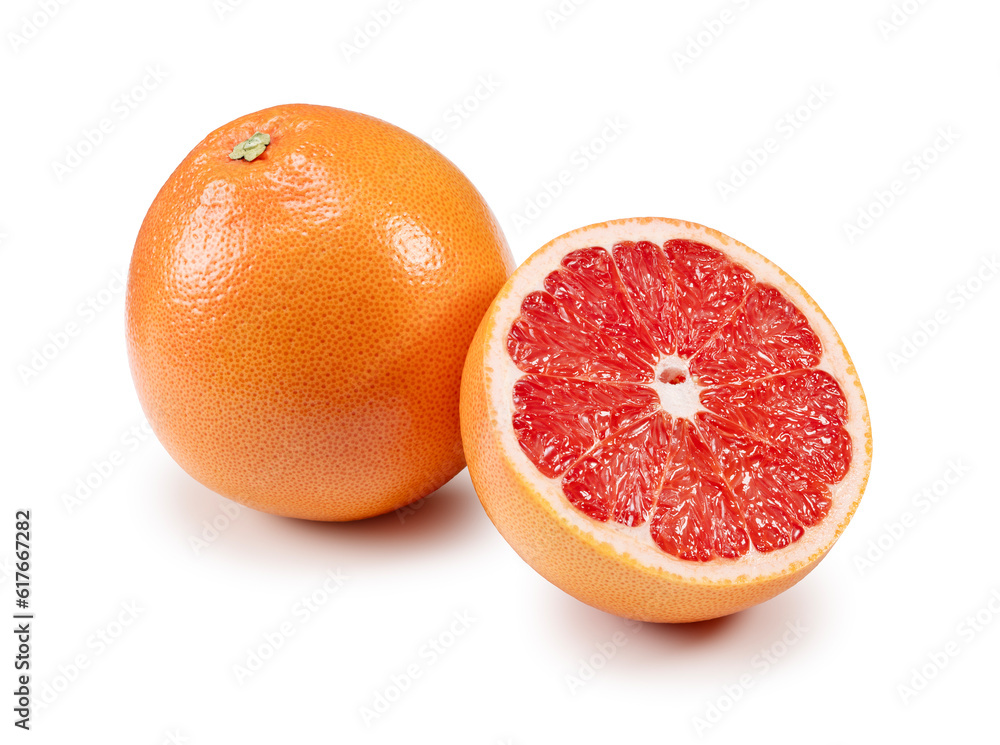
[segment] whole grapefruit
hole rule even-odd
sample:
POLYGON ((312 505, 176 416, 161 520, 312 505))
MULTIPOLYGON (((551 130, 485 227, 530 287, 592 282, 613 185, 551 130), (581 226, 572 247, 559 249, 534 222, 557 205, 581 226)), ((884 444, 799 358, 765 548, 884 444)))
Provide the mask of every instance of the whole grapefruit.
POLYGON ((315 520, 352 520, 390 511, 431 493, 465 467, 459 424, 459 390, 463 360, 479 321, 514 265, 500 226, 481 195, 457 167, 426 143, 397 127, 367 115, 316 105, 282 105, 244 116, 212 132, 183 160, 156 196, 139 231, 130 266, 126 302, 128 358, 140 402, 159 440, 185 471, 210 489, 260 511, 315 520))

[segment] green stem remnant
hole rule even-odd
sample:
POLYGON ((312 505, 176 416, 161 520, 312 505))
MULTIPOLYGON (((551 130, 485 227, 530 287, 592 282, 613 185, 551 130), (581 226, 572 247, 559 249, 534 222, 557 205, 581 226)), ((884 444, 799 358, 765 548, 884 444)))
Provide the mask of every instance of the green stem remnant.
POLYGON ((248 162, 252 161, 263 153, 271 140, 270 135, 265 133, 256 132, 253 136, 235 146, 229 157, 234 160, 244 159, 248 162))

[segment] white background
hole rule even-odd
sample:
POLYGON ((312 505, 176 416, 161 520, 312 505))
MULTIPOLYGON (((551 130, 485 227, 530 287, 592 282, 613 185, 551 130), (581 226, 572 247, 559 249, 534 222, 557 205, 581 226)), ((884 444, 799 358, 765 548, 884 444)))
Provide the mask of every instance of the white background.
MULTIPOLYGON (((0 15, 2 179, 0 194, 3 427, 2 610, 13 614, 13 512, 33 510, 34 695, 50 692, 24 739, 41 743, 430 742, 785 742, 966 741, 993 730, 1000 631, 1000 570, 997 560, 997 324, 1000 284, 982 262, 997 255, 999 7, 985 0, 902 2, 893 26, 891 1, 612 2, 552 3, 419 0, 327 3, 285 0, 53 3, 7 0, 0 15), (866 388, 874 426, 875 462, 866 497, 846 535, 813 574, 785 595, 736 616, 689 626, 631 625, 581 604, 544 581, 514 554, 487 520, 464 473, 413 512, 351 524, 310 524, 232 508, 177 467, 154 439, 126 435, 143 421, 129 375, 124 345, 122 273, 143 214, 170 171, 206 133, 241 114, 288 101, 326 104, 371 113, 427 138, 441 128, 440 149, 469 175, 500 217, 518 262, 550 238, 579 226, 611 218, 659 214, 709 224, 764 253, 798 279, 826 310, 848 344, 866 388), (286 622, 294 632, 252 677, 239 681, 234 671, 286 622), (770 137, 776 150, 731 194, 719 190, 745 162, 770 137), (64 500, 87 478, 104 481, 75 507, 64 500), (226 529, 197 553, 191 545, 214 519, 226 529), (852 243, 847 230, 862 210, 877 217, 852 243), (392 681, 412 664, 420 675, 399 696, 392 681), (553 198, 539 196, 564 169, 572 182, 553 198), (61 350, 45 345, 71 322, 78 332, 61 350), (364 719, 380 693, 396 700, 372 722, 364 719), (112 124, 97 146, 82 144, 103 118, 112 124), (324 577, 339 570, 347 580, 323 598, 324 577), (930 678, 914 696, 903 690, 922 667, 930 678), (898 193, 888 208, 870 207, 898 179, 898 193), (299 600, 315 592, 324 602, 305 618, 299 600), (25 374, 35 353, 48 353, 40 372, 25 374), (471 619, 455 638, 447 636, 457 614, 471 619), (372 13, 391 20, 366 39, 372 13), (452 642, 440 656, 428 651, 427 641, 452 642)), ((3 691, 14 687, 12 634, 3 634, 3 691)), ((2 728, 11 732, 13 700, 6 695, 2 728)))

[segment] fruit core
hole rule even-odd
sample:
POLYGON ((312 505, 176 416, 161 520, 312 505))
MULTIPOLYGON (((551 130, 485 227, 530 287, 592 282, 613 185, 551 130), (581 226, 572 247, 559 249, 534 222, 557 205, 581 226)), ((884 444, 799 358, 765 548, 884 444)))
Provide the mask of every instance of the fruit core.
POLYGON ((691 240, 672 240, 660 245, 642 241, 584 248, 565 254, 559 268, 546 275, 542 288, 526 295, 506 338, 508 355, 523 374, 513 387, 513 425, 521 449, 545 478, 557 480, 567 501, 590 519, 648 531, 653 543, 670 556, 693 561, 735 560, 752 551, 767 553, 791 545, 827 516, 831 505, 830 486, 844 479, 852 459, 845 397, 836 380, 820 366, 823 345, 802 312, 775 287, 757 280, 751 272, 712 247, 691 240))
POLYGON ((692 419, 701 408, 700 401, 700 393, 701 387, 691 375, 686 361, 673 355, 665 355, 659 359, 654 369, 653 378, 648 385, 657 393, 661 409, 671 416, 692 419))
POLYGON ((655 376, 659 382, 674 385, 686 382, 688 374, 683 366, 668 365, 659 374, 655 376))

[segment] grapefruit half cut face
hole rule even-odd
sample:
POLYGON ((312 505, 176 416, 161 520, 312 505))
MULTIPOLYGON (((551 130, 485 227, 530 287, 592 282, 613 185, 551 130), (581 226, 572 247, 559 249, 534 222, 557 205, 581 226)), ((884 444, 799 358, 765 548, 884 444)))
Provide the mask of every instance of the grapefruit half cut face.
POLYGON ((471 348, 463 380, 463 438, 473 482, 490 517, 519 554, 548 579, 585 602, 620 615, 645 620, 681 621, 722 616, 774 596, 805 575, 828 551, 858 506, 871 464, 870 425, 863 390, 841 338, 816 303, 783 270, 739 242, 703 226, 658 218, 606 222, 568 233, 544 246, 514 273, 491 307, 471 348))

